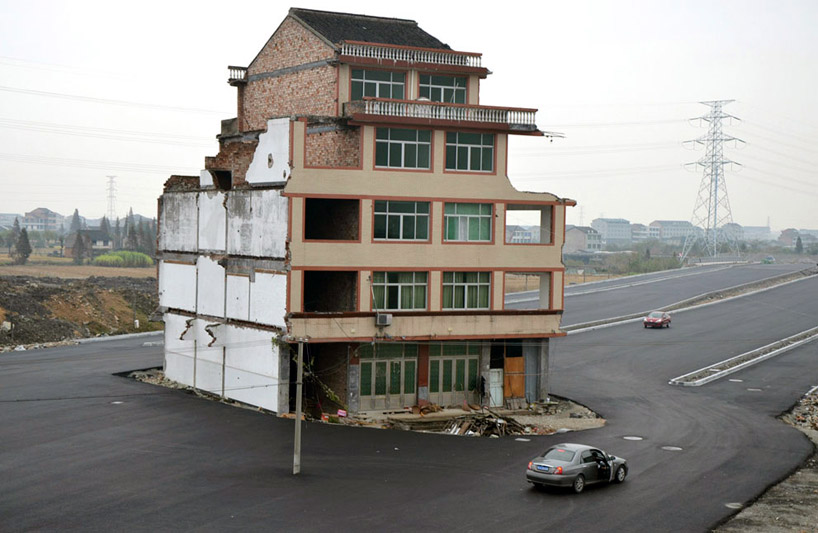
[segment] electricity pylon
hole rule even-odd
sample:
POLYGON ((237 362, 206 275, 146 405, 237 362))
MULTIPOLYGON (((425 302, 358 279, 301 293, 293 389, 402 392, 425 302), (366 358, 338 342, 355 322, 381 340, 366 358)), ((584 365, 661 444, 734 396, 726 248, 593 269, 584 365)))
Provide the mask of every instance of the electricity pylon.
POLYGON ((685 239, 681 260, 683 263, 696 243, 701 243, 705 254, 711 257, 718 257, 725 245, 733 256, 739 256, 738 244, 735 234, 724 226, 733 222, 724 175, 724 165, 741 165, 724 157, 723 150, 724 143, 745 143, 740 139, 724 134, 722 130, 722 120, 741 120, 726 113, 721 109, 734 100, 699 102, 710 107, 710 113, 696 119, 709 124, 707 134, 687 143, 705 145, 705 154, 697 162, 687 164, 703 168, 703 175, 691 221, 692 227, 685 239))
POLYGON ((116 200, 115 191, 116 193, 115 180, 116 176, 108 175, 107 195, 107 216, 109 224, 113 224, 116 217, 116 200))

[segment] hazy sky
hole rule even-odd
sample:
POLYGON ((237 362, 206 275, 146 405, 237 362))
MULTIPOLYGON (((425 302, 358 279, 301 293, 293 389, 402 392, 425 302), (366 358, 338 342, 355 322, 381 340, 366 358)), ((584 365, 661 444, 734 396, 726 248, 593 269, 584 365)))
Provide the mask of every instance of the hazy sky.
MULTIPOLYGON (((687 120, 708 113, 701 100, 736 99, 725 110, 743 120, 725 126, 725 132, 748 142, 744 147, 726 147, 725 156, 744 165, 725 175, 735 222, 745 225, 766 225, 768 217, 773 228, 818 228, 818 142, 818 1, 799 1, 604 1, 470 2, 435 2, 391 3, 354 0, 343 4, 344 11, 411 19, 456 50, 483 53, 483 64, 494 73, 481 83, 481 104, 540 109, 536 118, 541 129, 565 133, 566 139, 512 137, 508 175, 519 189, 550 192, 579 202, 569 213, 569 223, 588 225, 595 217, 620 217, 647 224, 656 219, 690 220, 702 173, 683 168, 704 154, 682 146, 682 141, 703 136, 707 129, 687 120)), ((228 65, 247 65, 287 14, 289 6, 337 11, 338 2, 304 0, 295 5, 273 1, 146 1, 136 2, 0 0, 0 213, 21 213, 43 206, 69 216, 76 207, 84 217, 98 218, 107 211, 106 176, 116 175, 117 214, 124 215, 129 207, 146 216, 155 216, 157 199, 169 174, 198 174, 206 156, 216 154, 220 119, 235 117, 235 89, 226 84, 228 65)))

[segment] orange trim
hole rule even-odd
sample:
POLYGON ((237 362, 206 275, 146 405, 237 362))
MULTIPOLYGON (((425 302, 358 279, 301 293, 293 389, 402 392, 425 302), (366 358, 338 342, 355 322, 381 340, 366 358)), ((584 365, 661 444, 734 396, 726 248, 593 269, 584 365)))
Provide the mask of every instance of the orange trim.
MULTIPOLYGON (((489 337, 482 335, 475 335, 419 336, 401 336, 401 342, 410 341, 430 341, 439 342, 465 340, 513 339, 536 339, 562 337, 568 335, 564 332, 560 332, 549 334, 539 334, 535 338, 530 334, 493 335, 489 337)), ((371 337, 350 337, 309 338, 309 342, 313 344, 326 343, 372 342, 380 339, 371 337)))
POLYGON ((519 205, 563 205, 558 202, 548 201, 543 201, 531 202, 522 200, 523 204, 520 204, 521 201, 511 199, 481 198, 445 197, 427 197, 405 196, 389 196, 358 194, 354 195, 350 194, 318 194, 294 192, 283 192, 282 196, 293 198, 334 198, 357 199, 386 200, 402 200, 408 198, 412 201, 445 202, 466 203, 514 204, 519 205))

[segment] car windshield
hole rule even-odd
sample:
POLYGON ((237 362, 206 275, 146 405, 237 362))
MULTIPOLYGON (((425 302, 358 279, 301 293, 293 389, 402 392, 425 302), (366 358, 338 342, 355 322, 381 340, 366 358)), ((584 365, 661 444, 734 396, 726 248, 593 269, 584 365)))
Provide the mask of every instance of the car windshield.
POLYGON ((561 448, 556 447, 548 450, 543 456, 544 459, 549 459, 562 461, 566 462, 570 462, 574 459, 575 452, 561 448))
POLYGON ((662 313, 660 312, 651 312, 648 316, 651 318, 660 318, 662 317, 662 313))

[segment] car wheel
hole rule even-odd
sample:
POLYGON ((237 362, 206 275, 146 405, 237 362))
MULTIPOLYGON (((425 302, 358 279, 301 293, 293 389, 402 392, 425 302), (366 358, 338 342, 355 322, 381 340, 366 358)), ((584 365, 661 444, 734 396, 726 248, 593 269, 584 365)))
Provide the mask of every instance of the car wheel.
POLYGON ((575 479, 572 485, 572 487, 575 493, 581 493, 583 490, 585 486, 585 481, 584 476, 580 474, 575 479))
POLYGON ((620 466, 617 470, 615 474, 615 478, 614 479, 616 483, 621 483, 625 480, 627 473, 627 472, 624 466, 620 466))
POLYGON ((644 324, 644 328, 647 329, 648 325, 646 324, 644 324))

